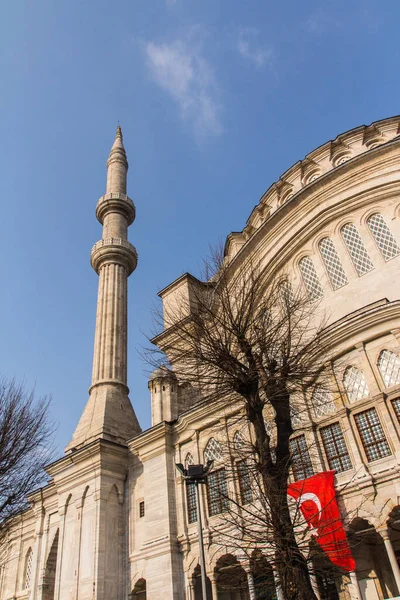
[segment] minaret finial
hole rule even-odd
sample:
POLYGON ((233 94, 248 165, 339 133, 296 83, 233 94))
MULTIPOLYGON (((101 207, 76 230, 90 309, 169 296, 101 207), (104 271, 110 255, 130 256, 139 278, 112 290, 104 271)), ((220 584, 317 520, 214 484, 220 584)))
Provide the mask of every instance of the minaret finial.
POLYGON ((123 137, 122 130, 118 120, 118 124, 116 134, 116 138, 120 138, 122 141, 123 137))

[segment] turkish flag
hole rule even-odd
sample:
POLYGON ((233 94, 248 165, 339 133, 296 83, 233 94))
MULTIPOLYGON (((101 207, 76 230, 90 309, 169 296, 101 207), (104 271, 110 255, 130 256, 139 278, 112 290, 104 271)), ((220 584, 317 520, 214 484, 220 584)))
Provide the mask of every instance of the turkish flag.
POLYGON ((319 473, 306 479, 288 485, 288 494, 295 499, 310 529, 314 530, 313 534, 323 551, 334 564, 347 571, 355 571, 355 562, 350 549, 339 511, 334 486, 334 471, 319 473))

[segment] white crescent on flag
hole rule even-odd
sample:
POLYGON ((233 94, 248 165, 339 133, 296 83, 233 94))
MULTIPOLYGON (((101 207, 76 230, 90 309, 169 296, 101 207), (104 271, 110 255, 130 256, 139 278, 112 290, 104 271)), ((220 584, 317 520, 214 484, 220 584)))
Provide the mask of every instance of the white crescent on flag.
POLYGON ((318 509, 318 513, 321 513, 322 509, 321 503, 319 497, 314 493, 309 492, 302 494, 298 499, 297 503, 298 501, 299 508, 303 502, 307 501, 311 501, 315 503, 318 509))

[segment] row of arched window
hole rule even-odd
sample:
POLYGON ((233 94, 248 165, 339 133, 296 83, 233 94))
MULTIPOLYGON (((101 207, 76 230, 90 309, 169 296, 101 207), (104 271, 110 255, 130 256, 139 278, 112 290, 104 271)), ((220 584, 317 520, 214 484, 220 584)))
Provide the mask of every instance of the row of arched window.
MULTIPOLYGON (((340 233, 358 276, 362 276, 373 269, 374 265, 357 228, 353 223, 349 222, 341 227, 340 233)), ((383 217, 380 213, 374 213, 367 220, 367 225, 372 236, 385 261, 392 259, 400 254, 400 248, 393 236, 383 217)), ((319 251, 333 289, 336 290, 348 283, 348 279, 333 241, 330 237, 324 237, 318 244, 319 251)), ((316 299, 323 296, 323 289, 318 277, 312 256, 305 256, 299 262, 299 267, 304 284, 311 298, 316 299)))

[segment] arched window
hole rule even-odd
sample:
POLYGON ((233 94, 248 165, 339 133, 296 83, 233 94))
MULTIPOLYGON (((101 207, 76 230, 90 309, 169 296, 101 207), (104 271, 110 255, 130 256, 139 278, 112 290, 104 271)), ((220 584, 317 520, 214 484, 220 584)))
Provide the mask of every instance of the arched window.
POLYGON ((380 352, 377 364, 386 388, 400 383, 400 359, 399 355, 391 351, 385 349, 380 352))
POLYGON ((205 461, 212 460, 219 460, 222 456, 222 447, 221 443, 216 440, 214 439, 216 438, 210 438, 205 448, 204 453, 204 457, 205 461))
POLYGON ((372 270, 374 266, 364 245, 364 244, 356 227, 353 223, 346 223, 341 229, 341 234, 356 270, 359 277, 372 270))
POLYGON ((304 284, 311 299, 315 299, 319 298, 323 296, 323 290, 318 278, 313 261, 310 256, 304 256, 299 262, 299 266, 304 284))
POLYGON ((185 459, 185 468, 186 468, 191 465, 194 465, 194 459, 192 454, 190 453, 192 452, 188 452, 185 459))
POLYGON ((135 585, 131 595, 132 600, 146 600, 146 580, 142 578, 143 579, 139 579, 135 585))
POLYGON ((234 449, 238 451, 242 449, 243 449, 245 443, 245 439, 243 435, 240 431, 236 431, 233 438, 233 443, 234 449))
POLYGON ((29 548, 26 554, 25 560, 24 577, 24 589, 30 589, 31 587, 32 574, 33 558, 33 553, 32 548, 29 548))
POLYGON ((331 282, 332 286, 334 290, 338 289, 348 283, 347 277, 341 263, 335 247, 332 241, 328 236, 319 242, 319 249, 331 282))
POLYGON ((400 249, 390 231, 384 219, 380 213, 375 213, 368 218, 367 223, 377 245, 386 261, 399 255, 400 253, 400 249))
POLYGON ((345 369, 343 379, 343 383, 349 402, 354 402, 368 396, 369 394, 369 389, 364 375, 361 370, 354 366, 350 366, 345 369))
POLYGON ((312 401, 316 417, 323 417, 332 413, 335 412, 335 406, 334 402, 333 397, 329 390, 324 389, 320 384, 314 390, 312 396, 312 401))

